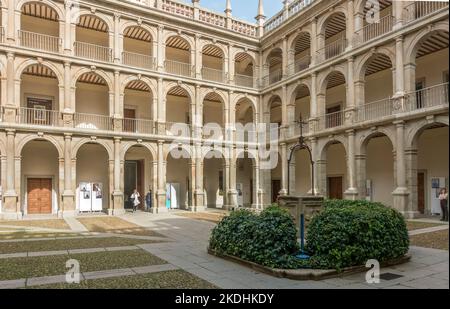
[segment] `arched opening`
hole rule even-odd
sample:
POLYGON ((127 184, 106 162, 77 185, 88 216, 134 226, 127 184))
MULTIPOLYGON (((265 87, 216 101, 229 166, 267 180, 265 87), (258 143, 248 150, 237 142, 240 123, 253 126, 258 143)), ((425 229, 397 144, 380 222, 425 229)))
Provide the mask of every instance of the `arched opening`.
POLYGON ((306 85, 302 84, 298 86, 294 92, 294 97, 293 95, 295 107, 294 121, 296 121, 300 119, 300 118, 306 121, 310 118, 310 102, 311 100, 309 88, 306 85))
POLYGON ((59 205, 59 186, 60 178, 59 168, 58 151, 54 145, 48 141, 44 140, 34 140, 27 143, 23 148, 21 152, 21 184, 23 187, 21 199, 22 199, 22 210, 25 215, 38 214, 57 214, 59 205))
MULTIPOLYGON (((183 88, 179 86, 175 86, 167 92, 166 103, 166 124, 167 122, 166 130, 170 131, 173 125, 177 125, 177 128, 181 128, 179 124, 183 125, 184 129, 188 131, 192 123, 192 117, 190 108, 191 106, 191 99, 187 91, 183 88)), ((183 132, 189 136, 190 132, 183 132)))
POLYGON ((236 179, 237 201, 239 207, 252 208, 252 205, 256 204, 256 193, 254 188, 255 184, 256 175, 255 166, 255 161, 254 156, 248 152, 244 152, 238 156, 236 163, 236 179))
POLYGON ((242 97, 237 103, 235 107, 235 121, 237 129, 236 132, 236 140, 242 142, 246 142, 250 140, 256 141, 255 113, 252 102, 248 99, 242 97), (242 130, 238 128, 242 128, 242 130))
POLYGON ((203 166, 203 178, 204 190, 206 194, 205 198, 206 204, 208 208, 223 208, 224 205, 226 205, 226 175, 225 160, 221 152, 214 150, 210 150, 206 155, 204 159, 203 166))
POLYGON ((337 56, 343 53, 347 47, 346 32, 346 18, 345 14, 341 12, 337 12, 329 16, 325 22, 321 33, 319 39, 319 47, 318 54, 319 60, 323 61, 337 56))
POLYGON ((222 139, 224 135, 225 122, 224 107, 224 103, 220 95, 214 92, 209 92, 205 97, 203 103, 203 118, 204 134, 204 138, 222 139))
POLYGON ((325 196, 330 199, 344 199, 344 192, 348 186, 347 185, 347 168, 346 151, 344 145, 337 141, 331 141, 324 149, 322 155, 321 162, 319 162, 320 175, 322 190, 326 192, 325 196))
POLYGON ((299 72, 308 68, 311 62, 311 40, 309 32, 301 32, 294 41, 291 50, 293 50, 294 56, 293 63, 293 67, 290 68, 290 72, 295 73, 299 72))
POLYGON ((32 64, 23 70, 20 81, 21 82, 20 93, 21 104, 19 121, 23 124, 41 125, 48 126, 59 126, 61 118, 59 112, 60 107, 59 96, 59 83, 56 75, 49 67, 39 64, 32 64))
POLYGON ((355 43, 360 44, 367 42, 382 35, 391 31, 395 22, 393 14, 392 0, 383 0, 371 3, 366 1, 360 1, 360 5, 357 9, 360 14, 355 15, 355 43))
POLYGON ((224 67, 225 64, 224 59, 224 54, 222 50, 218 47, 213 45, 206 45, 202 51, 202 78, 206 80, 214 81, 219 82, 225 82, 226 80, 225 72, 224 67))
POLYGON ((448 89, 449 73, 448 69, 449 65, 448 59, 449 51, 449 31, 437 30, 431 32, 421 40, 417 44, 414 48, 411 62, 412 64, 407 66, 407 75, 411 78, 410 82, 407 86, 412 93, 409 93, 407 102, 409 110, 416 110, 446 104, 448 104, 448 89))
POLYGON ((79 57, 100 61, 108 62, 112 62, 112 48, 110 48, 110 40, 109 31, 107 23, 97 16, 91 15, 83 15, 79 17, 75 33, 75 55, 79 57))
POLYGON ((166 207, 169 209, 183 209, 188 210, 192 203, 192 181, 191 158, 189 153, 183 149, 174 149, 169 154, 167 159, 166 186, 166 207))
POLYGON ((365 149, 366 159, 366 183, 364 192, 366 192, 366 199, 377 202, 380 202, 388 206, 393 206, 393 198, 392 193, 395 189, 396 184, 394 172, 395 168, 394 164, 393 146, 389 138, 383 134, 375 134, 366 141, 365 149))
POLYGON ((325 98, 325 104, 319 104, 319 106, 322 110, 322 114, 325 114, 325 117, 320 119, 320 123, 321 129, 325 129, 337 127, 343 125, 344 118, 343 113, 346 107, 346 84, 345 76, 341 72, 333 71, 327 77, 325 83, 326 83, 325 98))
POLYGON ((248 54, 244 52, 240 52, 235 57, 235 84, 241 86, 253 88, 255 86, 254 82, 255 80, 254 75, 255 77, 255 64, 253 58, 248 54))
POLYGON ((110 159, 107 151, 102 145, 95 143, 86 143, 79 148, 76 154, 76 182, 77 210, 80 212, 106 212, 110 207, 109 203, 111 202, 110 193, 110 159))
POLYGON ((76 113, 74 117, 75 125, 76 128, 89 129, 108 130, 112 130, 112 124, 110 116, 110 98, 109 89, 107 84, 103 77, 96 73, 92 72, 81 74, 76 83, 75 96, 76 101, 75 108, 76 113))
POLYGON ((155 69, 155 61, 153 56, 152 45, 152 37, 150 33, 145 29, 141 27, 137 26, 130 26, 125 29, 123 35, 123 51, 122 60, 123 64, 128 65, 135 67, 147 69, 151 70, 155 69))
POLYGON ((271 124, 277 124, 279 128, 280 125, 281 127, 282 119, 282 102, 280 97, 278 96, 274 96, 269 100, 268 107, 269 117, 267 117, 271 124))
POLYGON ((441 215, 441 210, 438 197, 440 189, 449 187, 449 167, 448 163, 449 153, 449 127, 441 124, 433 124, 426 127, 417 134, 413 147, 418 151, 412 151, 410 156, 413 156, 411 172, 412 173, 410 181, 413 185, 411 190, 412 210, 427 215, 441 215), (417 159, 413 158, 417 152, 417 159))
POLYGON ((296 152, 294 156, 294 163, 292 168, 295 168, 295 190, 295 194, 301 196, 307 195, 311 190, 311 169, 310 156, 307 150, 303 149, 296 152))
POLYGON ((364 68, 364 89, 359 89, 359 100, 364 100, 360 103, 361 107, 358 111, 358 117, 361 121, 373 119, 378 119, 385 116, 391 116, 393 109, 392 102, 390 99, 394 93, 393 82, 393 67, 390 58, 384 54, 377 53, 368 60, 364 68))
POLYGON ((184 39, 179 36, 172 36, 166 40, 165 61, 165 70, 167 73, 189 77, 193 75, 193 71, 191 63, 191 48, 188 42, 184 39))
POLYGON ((273 166, 270 172, 271 174, 271 200, 270 198, 271 203, 276 203, 279 195, 280 195, 282 189, 282 162, 280 154, 277 154, 277 161, 276 166, 273 166))
POLYGON ((19 37, 20 45, 24 47, 48 51, 51 52, 59 52, 61 43, 59 32, 59 18, 58 13, 51 7, 41 2, 32 1, 24 4, 21 9, 19 37))
POLYGON ((155 133, 155 125, 153 121, 153 95, 149 86, 144 81, 136 80, 128 83, 125 88, 124 93, 123 129, 125 132, 138 133, 151 134, 155 133))
POLYGON ((267 58, 266 64, 265 65, 268 72, 268 74, 266 78, 265 79, 265 84, 268 85, 281 81, 281 80, 283 76, 283 53, 281 49, 282 48, 274 48, 270 53, 267 58))
POLYGON ((124 158, 124 173, 123 188, 125 209, 133 209, 133 202, 130 198, 136 188, 141 197, 140 202, 139 209, 143 210, 147 210, 155 204, 156 191, 155 190, 155 178, 157 166, 154 163, 151 152, 144 146, 137 145, 128 149, 124 158), (147 205, 146 195, 150 193, 151 196, 150 205, 147 205))

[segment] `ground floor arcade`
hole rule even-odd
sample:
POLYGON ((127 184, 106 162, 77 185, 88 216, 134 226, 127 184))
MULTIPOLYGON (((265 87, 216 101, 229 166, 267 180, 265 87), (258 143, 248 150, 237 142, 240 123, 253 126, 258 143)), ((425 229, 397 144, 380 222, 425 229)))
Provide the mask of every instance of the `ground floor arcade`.
POLYGON ((24 215, 49 214, 71 216, 83 211, 102 211, 111 214, 122 214, 130 204, 130 196, 135 188, 142 196, 140 207, 145 205, 144 196, 151 191, 153 211, 159 213, 175 208, 196 211, 208 208, 232 208, 237 206, 260 209, 276 201, 277 195, 289 193, 299 195, 312 194, 311 173, 314 172, 314 192, 328 198, 366 199, 380 202, 398 209, 408 216, 440 213, 436 192, 441 188, 448 186, 448 115, 444 114, 406 122, 402 121, 362 130, 348 130, 340 134, 307 139, 315 164, 311 167, 308 153, 304 150, 297 152, 288 167, 287 158, 291 143, 281 144, 276 154, 276 164, 266 165, 255 151, 233 147, 214 147, 198 144, 190 145, 172 144, 166 141, 153 141, 129 140, 125 138, 85 137, 69 134, 51 134, 23 132, 9 129, 0 131, 1 179, 1 201, 0 216, 4 218, 20 218, 24 215))

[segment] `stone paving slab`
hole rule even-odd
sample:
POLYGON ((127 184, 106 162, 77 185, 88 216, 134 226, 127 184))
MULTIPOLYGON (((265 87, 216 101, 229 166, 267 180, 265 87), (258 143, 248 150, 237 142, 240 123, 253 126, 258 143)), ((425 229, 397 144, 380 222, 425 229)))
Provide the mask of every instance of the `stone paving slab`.
POLYGON ((175 270, 179 269, 179 268, 173 265, 169 264, 164 264, 162 265, 156 265, 140 267, 135 267, 131 268, 132 271, 137 274, 146 274, 151 273, 168 271, 175 270))
POLYGON ((26 279, 16 279, 18 280, 14 280, 0 281, 0 289, 14 289, 24 287, 26 283, 26 279))
POLYGON ((96 271, 87 273, 83 273, 83 275, 86 280, 95 279, 101 279, 105 278, 118 277, 134 275, 135 274, 130 268, 126 268, 127 269, 104 270, 106 271, 96 271))
POLYGON ((51 284, 55 284, 63 282, 66 282, 66 275, 57 275, 55 276, 51 276, 41 277, 31 278, 27 279, 26 284, 28 286, 44 285, 51 284))
POLYGON ((27 257, 27 253, 26 252, 24 253, 16 253, 4 254, 0 254, 0 259, 15 258, 27 257))
POLYGON ((443 226, 438 226, 421 229, 410 231, 409 230, 409 235, 411 236, 418 235, 422 234, 435 232, 440 231, 447 230, 449 229, 449 225, 441 225, 443 226))
POLYGON ((66 255, 68 254, 68 250, 60 250, 56 251, 50 251, 32 252, 28 252, 27 256, 30 257, 36 257, 51 256, 62 255, 66 255))

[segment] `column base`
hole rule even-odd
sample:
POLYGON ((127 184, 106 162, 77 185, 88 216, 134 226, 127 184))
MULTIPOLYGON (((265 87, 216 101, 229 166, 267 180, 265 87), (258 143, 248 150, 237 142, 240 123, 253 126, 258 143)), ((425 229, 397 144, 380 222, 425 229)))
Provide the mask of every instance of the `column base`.
POLYGON ((158 208, 153 207, 151 211, 152 214, 158 214, 167 213, 170 211, 165 207, 156 207, 158 208))
POLYGON ((78 211, 74 210, 66 210, 62 211, 59 211, 58 214, 58 218, 62 219, 65 218, 72 218, 78 216, 78 211))
POLYGON ((75 214, 75 195, 71 192, 64 192, 62 196, 62 209, 64 209, 59 212, 64 213, 69 212, 67 213, 74 212, 75 214))
POLYGON ((416 211, 401 211, 400 213, 403 215, 405 219, 412 219, 419 218, 421 214, 420 212, 416 211))
POLYGON ((7 214, 10 213, 14 214, 19 213, 22 215, 18 208, 18 196, 14 193, 8 193, 8 192, 3 195, 3 201, 2 210, 3 214, 7 214))
POLYGON ((113 195, 113 202, 112 200, 113 206, 112 204, 113 207, 108 209, 108 215, 113 216, 115 216, 120 215, 125 213, 123 197, 123 193, 118 191, 114 191, 112 195, 113 195))
POLYGON ((348 188, 344 193, 346 199, 349 200, 357 200, 359 194, 357 189, 355 188, 348 188))
POLYGON ((408 204, 409 192, 407 188, 402 187, 398 187, 392 194, 393 194, 394 208, 400 212, 401 214, 410 212, 408 209, 408 204))
POLYGON ((204 206, 190 206, 189 209, 189 211, 196 212, 202 212, 206 211, 207 208, 204 206))
POLYGON ((204 212, 205 208, 204 203, 204 198, 205 196, 203 191, 195 191, 194 196, 194 205, 199 205, 197 206, 190 206, 188 209, 194 208, 196 212, 197 211, 202 211, 198 209, 203 209, 204 212))
POLYGON ((22 220, 23 216, 24 215, 20 212, 10 212, 4 213, 0 213, 0 218, 3 220, 22 220))
POLYGON ((238 207, 237 197, 238 193, 236 190, 230 190, 229 192, 228 190, 229 203, 230 204, 223 207, 228 210, 227 207, 236 208, 238 207))

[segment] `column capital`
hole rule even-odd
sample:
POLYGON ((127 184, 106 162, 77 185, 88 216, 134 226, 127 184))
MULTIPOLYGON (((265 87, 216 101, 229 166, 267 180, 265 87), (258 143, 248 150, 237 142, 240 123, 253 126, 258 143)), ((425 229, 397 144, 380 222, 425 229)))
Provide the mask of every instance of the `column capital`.
POLYGON ((403 120, 397 120, 399 121, 394 121, 393 124, 396 125, 397 128, 402 127, 406 126, 405 125, 405 121, 403 120))
POLYGON ((399 35, 395 37, 396 42, 403 42, 404 36, 403 35, 399 35))
POLYGON ((116 143, 120 143, 122 139, 122 137, 114 137, 114 142, 116 143))
POLYGON ((351 129, 344 131, 348 134, 346 135, 353 136, 355 135, 355 129, 351 129))
POLYGON ((64 133, 64 138, 67 139, 65 140, 72 139, 73 134, 71 133, 64 133))

